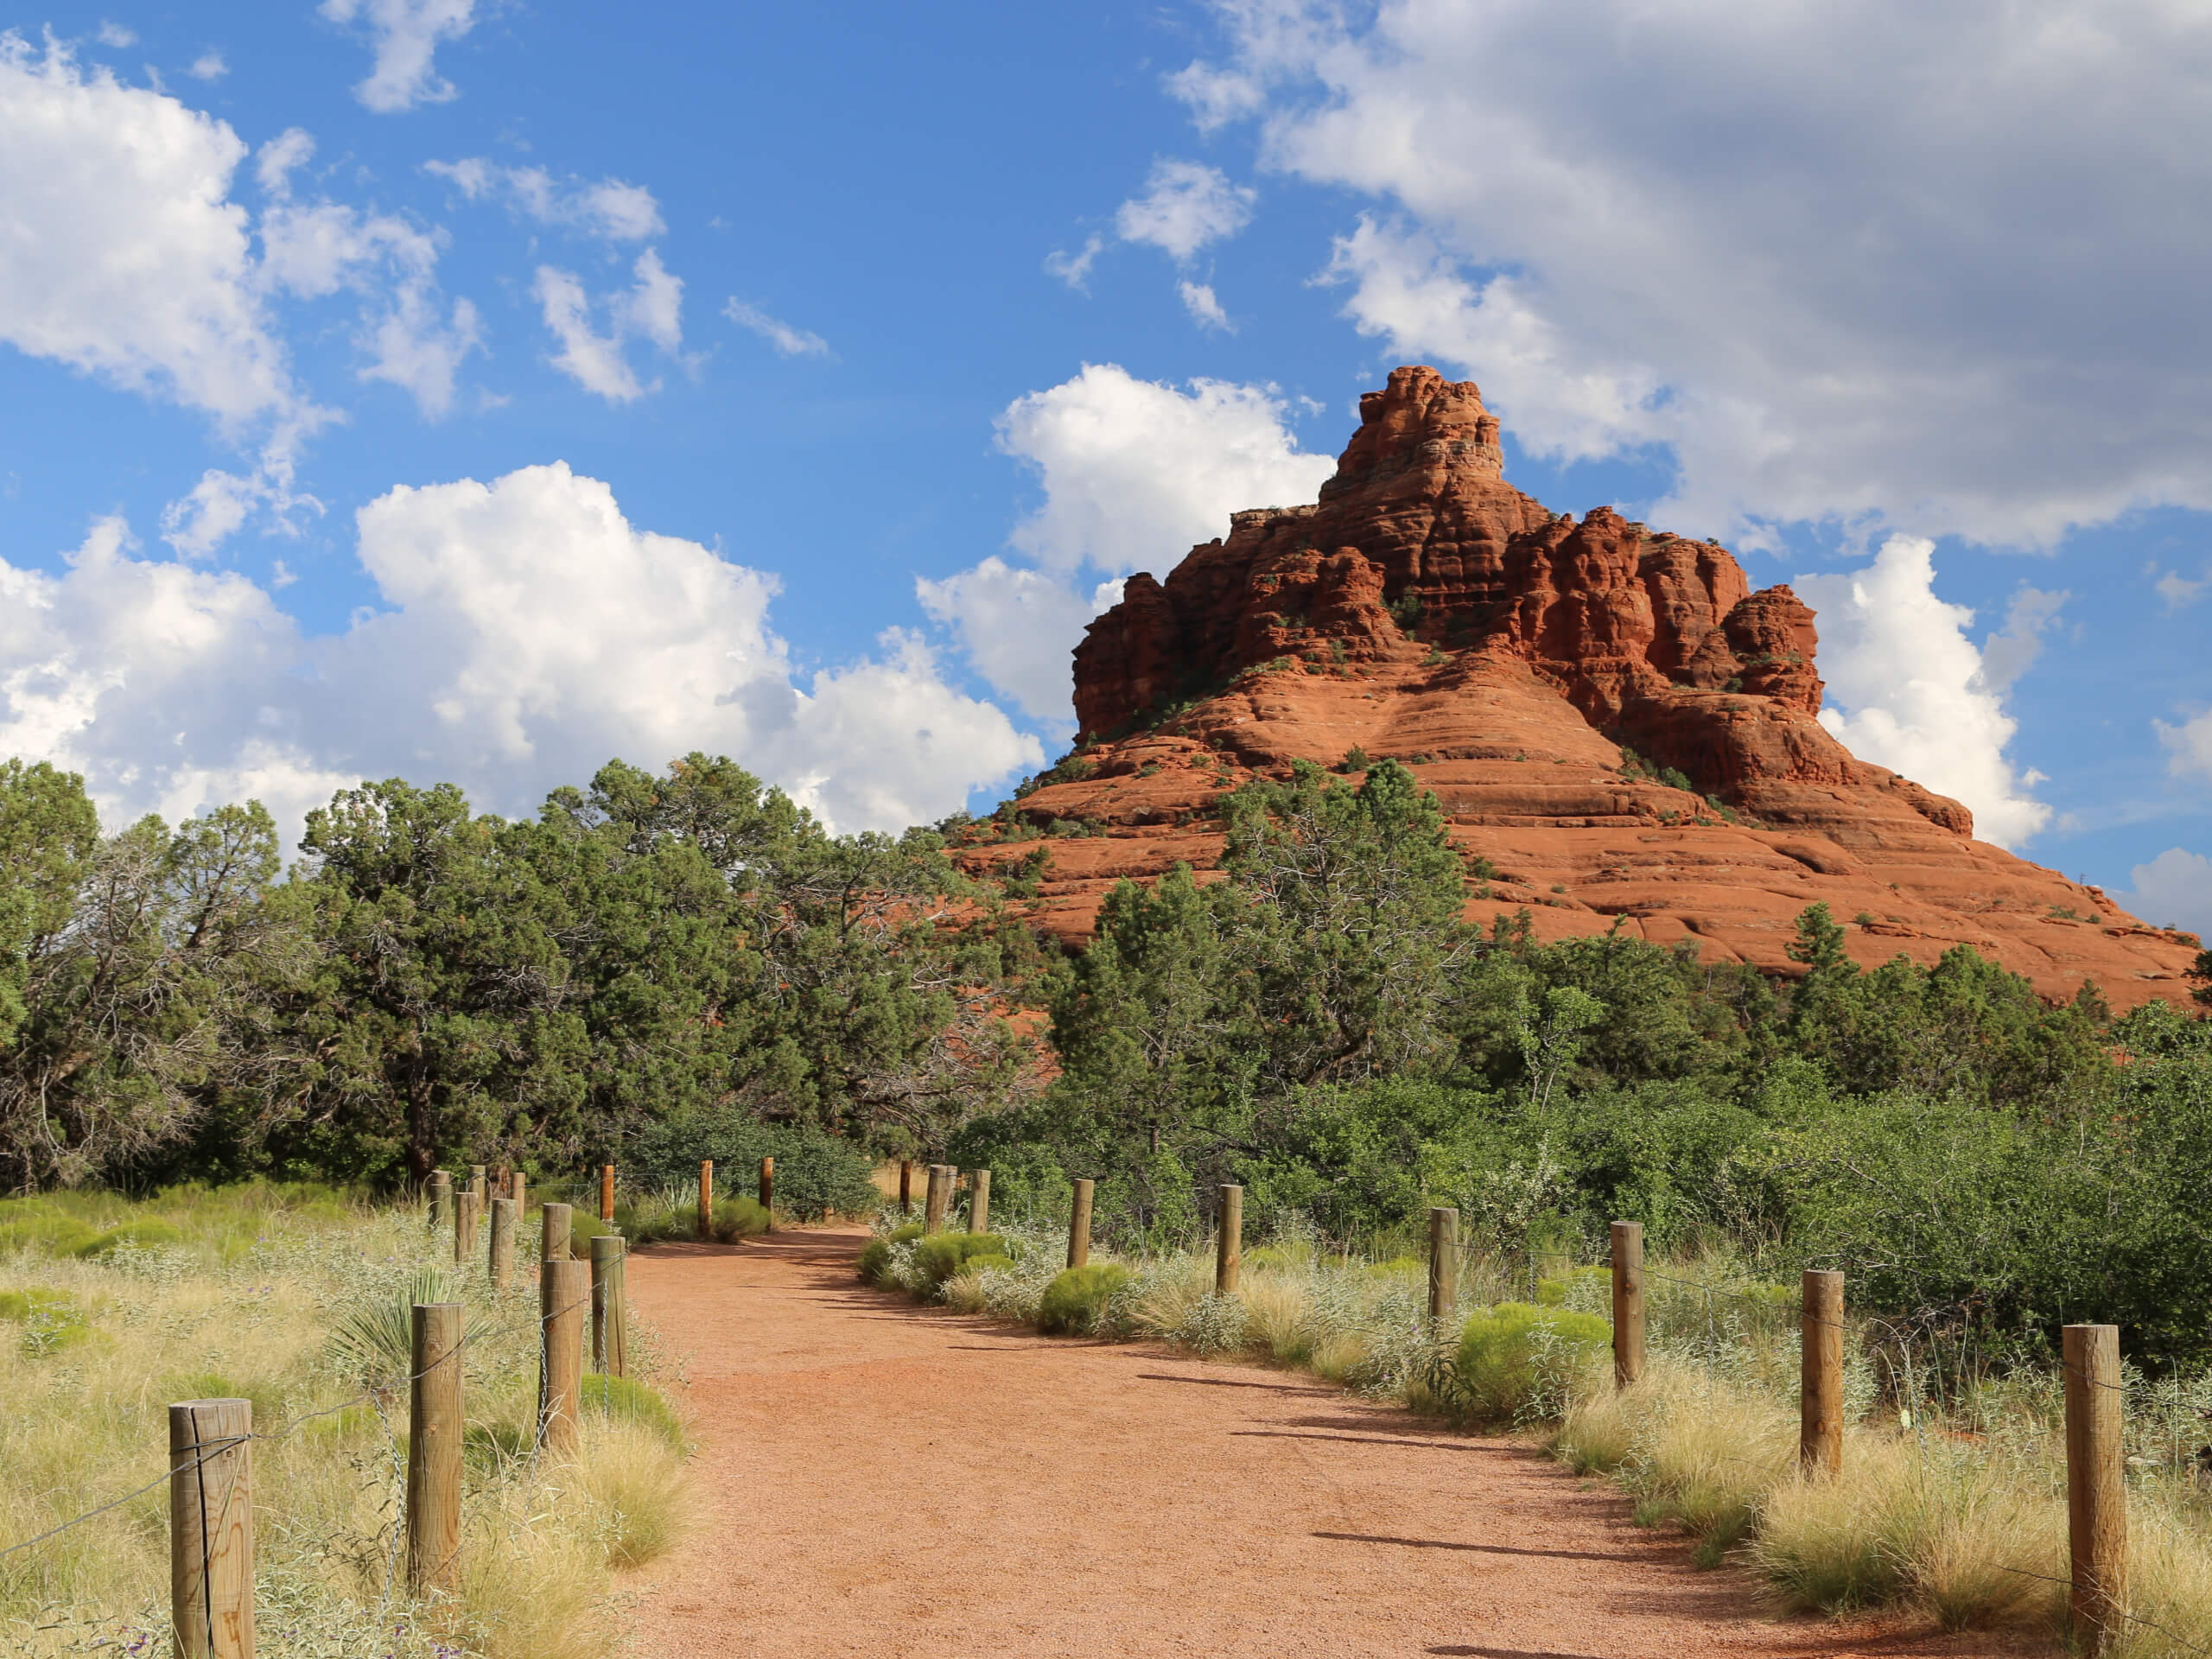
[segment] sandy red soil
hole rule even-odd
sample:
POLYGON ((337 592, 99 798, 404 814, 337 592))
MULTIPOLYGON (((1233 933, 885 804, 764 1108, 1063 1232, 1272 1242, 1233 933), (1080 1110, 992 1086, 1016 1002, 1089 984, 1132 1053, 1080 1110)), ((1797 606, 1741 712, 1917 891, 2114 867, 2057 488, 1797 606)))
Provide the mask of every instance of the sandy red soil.
POLYGON ((1992 1640, 1765 1616, 1744 1575, 1694 1570, 1680 1537, 1633 1525, 1624 1500, 1510 1440, 1459 1434, 1396 1408, 1360 1402, 1296 1373, 1196 1361, 1159 1348, 1046 1338, 861 1287, 852 1275, 859 1232, 810 1229, 737 1245, 641 1248, 628 1267, 633 1303, 683 1365, 707 1514, 691 1541, 650 1571, 619 1621, 634 1654, 827 1659, 831 1656, 1461 1655, 1497 1659, 1682 1659, 1686 1655, 1982 1656, 2023 1651, 1992 1640))

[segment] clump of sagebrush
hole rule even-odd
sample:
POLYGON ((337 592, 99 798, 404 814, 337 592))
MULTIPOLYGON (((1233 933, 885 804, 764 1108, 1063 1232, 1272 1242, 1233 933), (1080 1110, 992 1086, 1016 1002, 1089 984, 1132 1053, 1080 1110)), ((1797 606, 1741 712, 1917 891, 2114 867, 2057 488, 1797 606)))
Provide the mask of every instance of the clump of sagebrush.
MULTIPOLYGON (((87 1256, 54 1249, 60 1230, 19 1231, 0 1260, 0 1277, 22 1288, 0 1305, 0 1384, 11 1405, 0 1417, 0 1543, 31 1537, 144 1484, 166 1455, 168 1400, 243 1396, 254 1405, 259 1651, 279 1659, 370 1652, 410 1659, 474 1653, 493 1659, 586 1659, 606 1642, 596 1609, 618 1571, 664 1550, 691 1514, 680 1434, 664 1399, 639 1382, 588 1396, 578 1459, 558 1469, 531 1457, 537 1370, 536 1294, 526 1270, 502 1296, 479 1267, 454 1270, 448 1236, 430 1232, 420 1209, 371 1210, 325 1190, 250 1186, 168 1192, 136 1205, 107 1197, 0 1203, 0 1225, 76 1213, 105 1231, 158 1220, 176 1236, 161 1244, 121 1243, 87 1256), (405 1596, 398 1522, 404 1484, 405 1307, 423 1294, 460 1298, 471 1306, 464 1389, 468 1418, 463 1587, 456 1596, 419 1605, 405 1596)), ((124 1649, 167 1621, 166 1490, 155 1487, 14 1557, 0 1580, 0 1645, 29 1655, 82 1651, 99 1642, 124 1649)))

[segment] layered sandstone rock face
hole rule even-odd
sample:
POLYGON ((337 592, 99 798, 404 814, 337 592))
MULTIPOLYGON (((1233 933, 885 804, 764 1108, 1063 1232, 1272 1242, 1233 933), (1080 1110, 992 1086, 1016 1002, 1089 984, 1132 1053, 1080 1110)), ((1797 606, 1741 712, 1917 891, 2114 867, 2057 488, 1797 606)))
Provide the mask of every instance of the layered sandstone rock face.
MULTIPOLYGON (((1972 944, 2058 998, 2095 979, 2116 1007, 2185 993, 2192 944, 2136 921, 2091 889, 1974 839, 1967 808, 1851 755, 1821 724, 1815 614, 1784 585, 1754 593, 1735 558, 1719 545, 1653 532, 1602 507, 1580 520, 1552 513, 1503 481, 1497 427, 1473 385, 1410 366, 1362 400, 1362 421, 1316 505, 1235 513, 1228 537, 1193 549, 1162 582, 1140 573, 1075 652, 1075 702, 1086 747, 1058 780, 1019 802, 1031 823, 1092 832, 1052 839, 1039 915, 1057 932, 1082 937, 1111 882, 1218 861, 1217 797, 1255 775, 1283 775, 1296 758, 1336 766, 1354 752, 1404 760, 1440 799, 1462 850, 1498 873, 1470 883, 1470 918, 1529 907, 1541 938, 1622 929, 1660 944, 1694 938, 1701 952, 1784 971, 1796 914, 1821 899, 1851 928, 1853 954, 1871 963, 1901 951, 1929 962, 1954 943, 1972 944)), ((976 854, 989 865, 1030 845, 976 854)))

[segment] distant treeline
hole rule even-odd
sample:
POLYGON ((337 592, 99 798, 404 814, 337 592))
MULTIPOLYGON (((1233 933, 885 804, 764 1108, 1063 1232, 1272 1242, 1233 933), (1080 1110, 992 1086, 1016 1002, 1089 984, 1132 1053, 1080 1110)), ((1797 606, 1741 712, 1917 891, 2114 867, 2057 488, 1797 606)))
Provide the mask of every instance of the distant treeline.
MULTIPOLYGON (((1222 873, 1116 888, 1087 951, 1063 954, 995 886, 963 877, 938 833, 836 836, 728 760, 693 754, 658 776, 616 761, 524 821, 474 815, 452 785, 364 785, 314 814, 290 870, 258 805, 226 808, 174 829, 152 817, 104 837, 78 779, 43 766, 0 765, 0 1160, 14 1187, 265 1173, 397 1184, 450 1161, 507 1161, 556 1174, 607 1157, 666 1165, 777 1135, 993 1168, 999 1212, 1056 1209, 1071 1175, 1098 1179, 1101 1229, 1164 1240, 1203 1231, 1217 1184, 1242 1182, 1249 1225, 1370 1237, 1407 1229, 1427 1203, 1458 1204, 1476 1238, 1511 1252, 1587 1248, 1611 1218, 1643 1219, 1662 1247, 1709 1238, 1788 1262, 1835 1262, 1882 1306, 2023 1342, 2077 1314, 2120 1320, 2139 1354, 2212 1354, 2212 1253, 2199 1242, 2212 1195, 2212 1020, 2160 1002, 2113 1021, 2094 986, 2061 1007, 1967 948, 1862 972, 1824 906, 1798 918, 1794 982, 1614 934, 1537 945, 1524 918, 1478 931, 1460 920, 1469 870, 1409 772, 1382 761, 1357 786, 1308 766, 1229 797, 1222 873)), ((2212 1001, 2211 951, 2199 957, 2200 1001, 2212 1001)))

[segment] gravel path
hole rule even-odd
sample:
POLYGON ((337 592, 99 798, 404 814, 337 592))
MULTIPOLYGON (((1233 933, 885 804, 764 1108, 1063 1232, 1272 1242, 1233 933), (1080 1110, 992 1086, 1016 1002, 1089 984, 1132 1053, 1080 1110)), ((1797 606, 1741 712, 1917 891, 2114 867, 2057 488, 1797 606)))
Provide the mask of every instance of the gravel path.
POLYGON ((1195 1361, 1159 1348, 1048 1339, 862 1287, 852 1275, 860 1232, 809 1229, 734 1247, 664 1245, 636 1251, 627 1274, 635 1307, 683 1357, 709 1514, 697 1535, 649 1573, 620 1621, 637 1654, 815 1659, 843 1655, 1046 1656, 1071 1655, 1484 1656, 1488 1659, 1680 1659, 1702 1654, 1799 1656, 1992 1655, 2021 1651, 1983 1637, 1928 1639, 1819 1621, 1766 1619, 1737 1574, 1694 1571, 1680 1539, 1632 1525, 1624 1500, 1511 1440, 1458 1434, 1395 1408, 1359 1402, 1295 1373, 1195 1361))

